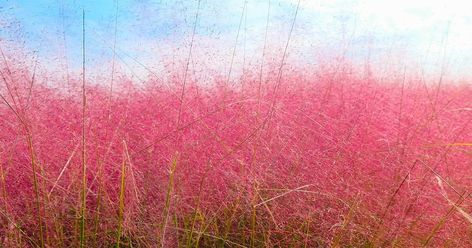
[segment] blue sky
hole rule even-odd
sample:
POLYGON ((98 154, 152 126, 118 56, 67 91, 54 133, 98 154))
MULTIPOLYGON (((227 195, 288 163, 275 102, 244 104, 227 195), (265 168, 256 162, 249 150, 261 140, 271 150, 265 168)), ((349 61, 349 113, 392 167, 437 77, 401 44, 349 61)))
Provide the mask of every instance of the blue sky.
MULTIPOLYGON (((72 69, 80 64, 82 17, 82 9, 86 11, 86 39, 89 65, 104 65, 112 56, 111 48, 114 38, 115 16, 118 23, 116 42, 117 52, 128 64, 133 64, 132 57, 155 68, 163 68, 159 61, 185 52, 192 29, 197 7, 197 0, 178 1, 168 0, 80 0, 14 0, 0 0, 0 39, 15 42, 23 42, 26 49, 35 52, 40 59, 51 64, 66 60, 72 69)), ((381 1, 377 0, 302 0, 291 46, 293 57, 304 57, 312 62, 323 56, 338 55, 340 48, 348 47, 347 57, 364 61, 366 56, 390 56, 386 53, 407 54, 421 66, 432 67, 432 72, 447 63, 452 72, 469 72, 472 61, 472 17, 468 12, 472 7, 468 1, 454 0, 381 1)), ((236 63, 260 59, 255 55, 260 49, 264 36, 269 0, 201 0, 200 17, 198 24, 196 44, 206 48, 205 52, 221 58, 221 63, 226 64, 232 52, 232 47, 237 46, 236 63), (236 37, 243 8, 245 4, 244 23, 236 43, 236 37)), ((271 0, 269 40, 275 49, 285 42, 298 0, 271 0)))

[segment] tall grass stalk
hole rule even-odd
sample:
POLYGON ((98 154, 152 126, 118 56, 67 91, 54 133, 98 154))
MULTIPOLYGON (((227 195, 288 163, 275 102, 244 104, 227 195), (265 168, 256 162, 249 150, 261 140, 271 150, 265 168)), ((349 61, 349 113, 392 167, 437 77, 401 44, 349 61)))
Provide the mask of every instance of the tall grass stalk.
POLYGON ((82 15, 82 59, 82 120, 82 179, 81 200, 80 223, 80 235, 79 233, 80 247, 82 248, 86 246, 85 234, 86 224, 86 214, 87 182, 87 175, 86 152, 86 107, 87 103, 85 87, 85 10, 83 10, 82 15))
POLYGON ((174 175, 177 165, 178 158, 178 154, 176 154, 172 160, 171 165, 171 167, 169 171, 169 177, 166 195, 165 200, 165 204, 163 212, 163 221, 161 229, 162 234, 161 239, 161 247, 165 247, 165 238, 168 222, 170 212, 170 208, 174 186, 174 175))
MULTIPOLYGON (((192 219, 190 232, 188 236, 186 246, 188 247, 192 247, 193 239, 193 235, 195 231, 195 227, 200 209, 200 204, 202 193, 204 188, 203 187, 206 175, 206 172, 202 177, 199 186, 199 190, 196 203, 195 208, 192 219)), ((208 172, 208 170, 205 171, 208 172)))
POLYGON ((41 204, 42 200, 41 194, 39 190, 39 182, 37 176, 37 169, 38 171, 37 164, 35 154, 33 146, 33 142, 31 137, 28 133, 27 138, 28 145, 30 152, 31 160, 31 164, 33 176, 33 186, 36 197, 36 202, 37 214, 39 229, 40 242, 40 246, 41 248, 45 247, 44 230, 44 226, 43 228, 44 223, 43 219, 42 208, 41 204))
POLYGON ((118 224, 116 246, 118 248, 120 247, 122 233, 123 223, 123 219, 125 204, 125 190, 126 184, 125 186, 126 174, 126 161, 127 159, 124 151, 123 156, 123 160, 121 168, 120 190, 119 201, 119 207, 118 224))

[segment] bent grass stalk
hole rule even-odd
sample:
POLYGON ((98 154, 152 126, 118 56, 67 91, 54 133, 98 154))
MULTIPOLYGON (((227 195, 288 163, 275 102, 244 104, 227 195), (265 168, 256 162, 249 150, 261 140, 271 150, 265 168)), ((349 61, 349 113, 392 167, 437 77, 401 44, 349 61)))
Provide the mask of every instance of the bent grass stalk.
POLYGON ((464 192, 456 202, 449 209, 439 220, 433 228, 428 236, 425 240, 422 246, 423 247, 428 247, 428 246, 430 242, 440 229, 445 225, 447 218, 449 218, 456 209, 460 207, 460 206, 464 201, 466 199, 472 194, 470 193, 464 192))

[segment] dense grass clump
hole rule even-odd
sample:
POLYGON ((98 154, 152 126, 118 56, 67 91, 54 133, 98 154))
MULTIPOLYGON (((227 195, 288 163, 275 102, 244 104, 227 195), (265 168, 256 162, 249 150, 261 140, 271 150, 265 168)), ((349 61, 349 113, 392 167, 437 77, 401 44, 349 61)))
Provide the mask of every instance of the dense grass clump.
POLYGON ((47 83, 46 77, 11 68, 2 68, 0 120, 0 247, 77 247, 82 238, 87 247, 391 247, 471 247, 471 194, 472 89, 470 85, 436 84, 414 79, 390 78, 389 82, 340 70, 336 72, 326 69, 313 73, 285 72, 281 80, 275 76, 262 80, 256 75, 246 74, 236 85, 228 86, 224 80, 204 84, 190 81, 183 85, 181 79, 168 83, 155 78, 138 87, 129 79, 116 77, 112 93, 107 83, 91 79, 86 89, 87 103, 82 103, 80 82, 70 81, 68 88, 56 88, 47 83), (83 156, 86 163, 86 191, 85 233, 81 236, 83 156), (83 124, 85 124, 85 148, 81 145, 83 124))

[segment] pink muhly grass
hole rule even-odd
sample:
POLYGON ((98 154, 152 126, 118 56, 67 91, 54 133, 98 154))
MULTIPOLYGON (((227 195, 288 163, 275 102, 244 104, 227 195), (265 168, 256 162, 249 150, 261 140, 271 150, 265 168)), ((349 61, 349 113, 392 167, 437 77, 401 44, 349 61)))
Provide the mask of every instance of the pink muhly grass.
POLYGON ((49 247, 86 245, 95 247, 128 246, 138 247, 171 246, 291 247, 396 246, 414 247, 423 245, 471 247, 469 228, 471 172, 472 108, 472 89, 470 85, 443 84, 440 90, 415 79, 386 82, 349 72, 355 68, 347 68, 336 74, 327 69, 309 73, 285 72, 282 78, 277 77, 279 68, 265 67, 270 77, 261 82, 258 66, 235 86, 225 86, 225 78, 213 86, 203 86, 192 80, 166 88, 157 79, 150 79, 140 88, 123 76, 114 76, 113 98, 107 85, 89 83, 87 87, 87 109, 84 122, 82 100, 72 92, 80 92, 81 82, 71 79, 69 93, 47 86, 43 75, 36 75, 36 83, 31 88, 31 72, 18 66, 4 81, 9 87, 1 86, 2 100, 0 107, 0 180, 1 186, 0 245, 8 247, 42 246, 49 247), (87 232, 77 229, 77 195, 85 202, 79 215, 87 224, 87 232), (80 145, 85 133, 88 137, 82 149, 80 145), (84 151, 83 160, 78 151, 84 151))

